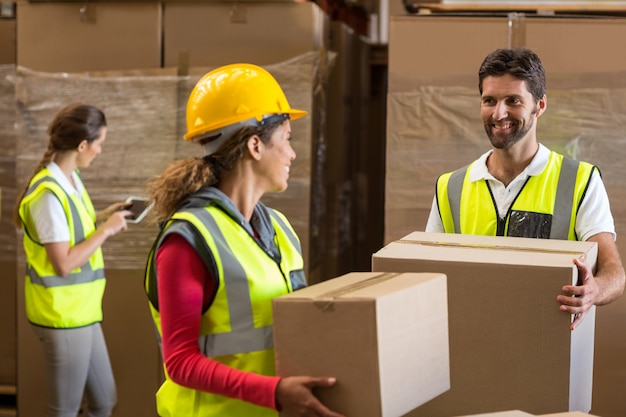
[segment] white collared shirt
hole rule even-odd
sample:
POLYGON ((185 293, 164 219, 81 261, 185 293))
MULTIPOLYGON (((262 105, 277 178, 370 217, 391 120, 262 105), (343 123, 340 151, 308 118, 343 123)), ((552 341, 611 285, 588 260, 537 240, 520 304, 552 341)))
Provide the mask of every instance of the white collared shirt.
MULTIPOLYGON (((489 151, 480 156, 470 169, 469 175, 472 182, 484 179, 488 182, 494 197, 500 218, 505 218, 508 211, 529 176, 538 175, 544 170, 549 160, 550 149, 539 143, 539 150, 526 168, 506 187, 502 183, 489 173, 486 162, 488 157, 494 150, 489 151)), ((591 177, 589 186, 577 214, 575 230, 580 240, 586 240, 597 233, 608 232, 616 236, 613 217, 611 213, 608 196, 600 175, 595 170, 591 177)), ((436 196, 434 197, 425 232, 444 232, 443 224, 439 215, 436 196)))
MULTIPOLYGON (((32 218, 34 219, 36 231, 39 238, 39 242, 43 244, 57 242, 70 242, 70 234, 67 217, 61 203, 51 191, 45 190, 40 196, 29 205, 32 218)), ((67 194, 75 194, 81 197, 83 190, 82 184, 75 172, 72 173, 73 181, 79 189, 75 188, 58 165, 54 162, 50 162, 47 167, 53 177, 67 194)))

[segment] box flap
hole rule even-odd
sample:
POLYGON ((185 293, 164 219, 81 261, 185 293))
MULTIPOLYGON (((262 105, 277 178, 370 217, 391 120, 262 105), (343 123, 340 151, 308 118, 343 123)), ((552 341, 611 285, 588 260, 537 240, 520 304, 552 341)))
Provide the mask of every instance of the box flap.
POLYGON ((506 411, 498 412, 483 414, 479 414, 464 416, 458 416, 461 417, 520 417, 533 416, 535 415, 531 414, 518 410, 512 410, 510 411, 506 411))
POLYGON ((454 234, 414 232, 384 247, 374 254, 373 258, 380 257, 402 259, 427 259, 435 261, 442 261, 453 260, 459 262, 468 262, 534 266, 548 266, 559 267, 573 265, 572 258, 583 256, 594 261, 591 269, 595 269, 595 261, 597 254, 597 244, 593 242, 586 242, 546 239, 538 239, 495 236, 481 236, 454 234), (497 250, 497 256, 493 255, 497 250))
POLYGON ((432 279, 434 277, 443 275, 438 273, 418 273, 353 272, 325 281, 316 284, 282 296, 276 299, 283 301, 309 300, 313 299, 317 301, 331 301, 335 299, 374 299, 382 296, 386 294, 395 292, 412 285, 432 279), (394 279, 399 277, 402 274, 402 279, 394 279))

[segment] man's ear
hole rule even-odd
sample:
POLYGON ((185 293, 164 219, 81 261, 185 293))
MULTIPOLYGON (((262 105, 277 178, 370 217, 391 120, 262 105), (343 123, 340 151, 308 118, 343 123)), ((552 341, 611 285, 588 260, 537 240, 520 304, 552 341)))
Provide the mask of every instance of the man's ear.
POLYGON ((545 111, 547 107, 547 97, 544 93, 544 96, 538 101, 537 105, 536 116, 537 118, 541 116, 545 111))
POLYGON ((264 144, 258 135, 253 135, 248 138, 247 143, 247 148, 249 153, 252 158, 256 160, 260 160, 262 154, 264 149, 264 144))

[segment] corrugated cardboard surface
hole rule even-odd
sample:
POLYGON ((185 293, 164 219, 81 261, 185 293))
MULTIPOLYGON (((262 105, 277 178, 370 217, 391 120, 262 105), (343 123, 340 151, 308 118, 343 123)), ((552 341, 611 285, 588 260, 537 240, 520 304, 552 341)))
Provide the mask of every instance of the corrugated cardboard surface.
POLYGON ((396 91, 405 81, 413 84, 430 85, 427 81, 436 81, 443 77, 468 76, 465 86, 477 88, 477 73, 479 65, 487 54, 497 48, 523 46, 532 49, 541 57, 546 69, 548 82, 559 74, 584 74, 597 72, 626 70, 626 51, 611 52, 611 48, 601 40, 622 38, 626 33, 626 18, 597 18, 531 17, 520 14, 510 16, 487 16, 483 15, 473 16, 420 15, 404 16, 392 16, 390 21, 389 70, 390 91, 396 91), (417 39, 429 42, 411 42, 417 39))
MULTIPOLYGON (((522 411, 517 410, 513 410, 509 411, 498 412, 483 414, 479 414, 468 416, 459 416, 462 417, 517 417, 534 416, 522 411)), ((580 412, 563 412, 565 413, 545 414, 540 415, 540 417, 595 417, 589 414, 580 412)))
MULTIPOLYGON (((593 387, 593 401, 591 414, 604 417, 622 417, 626 415, 626 403, 624 399, 624 390, 626 386, 626 364, 624 360, 624 354, 626 350, 626 332, 622 331, 626 318, 626 297, 622 296, 621 298, 610 304, 597 309, 595 348, 594 378, 593 387)), ((622 260, 626 259, 626 252, 622 252, 622 260)))
POLYGON ((337 377, 337 386, 315 391, 321 401, 330 408, 347 416, 373 417, 399 416, 449 389, 446 277, 441 274, 387 274, 386 273, 352 273, 317 284, 274 300, 274 333, 277 374, 283 376, 305 375, 337 377))
POLYGON ((322 47, 325 27, 323 22, 326 18, 323 12, 315 3, 261 2, 208 2, 204 3, 165 3, 164 8, 163 42, 164 46, 164 67, 193 66, 217 66, 237 62, 250 62, 259 65, 265 65, 286 60, 290 58, 322 47))
POLYGON ((442 272, 448 276, 448 290, 451 372, 451 389, 408 415, 416 417, 441 417, 515 409, 536 413, 569 410, 590 410, 591 402, 595 308, 591 310, 581 325, 574 331, 569 330, 570 316, 559 311, 555 297, 561 293, 561 287, 577 281, 577 271, 572 262, 573 257, 585 255, 591 265, 595 265, 597 249, 596 243, 461 235, 431 234, 416 232, 386 246, 372 256, 372 270, 390 272, 442 272))
POLYGON ((533 415, 522 411, 516 410, 512 410, 510 411, 506 411, 498 412, 483 414, 478 414, 463 416, 458 416, 461 417, 528 417, 533 416, 533 415))
MULTIPOLYGON (((492 413, 482 414, 477 414, 469 416, 458 416, 461 417, 515 417, 538 416, 517 410, 512 410, 510 411, 496 412, 492 413)), ((565 413, 545 414, 541 414, 540 417, 595 417, 589 414, 580 412, 563 412, 565 413)))
POLYGON ((17 64, 37 71, 52 71, 75 72, 79 71, 157 68, 161 67, 161 31, 162 19, 161 4, 157 2, 94 3, 90 2, 60 3, 32 3, 22 0, 17 3, 17 64))

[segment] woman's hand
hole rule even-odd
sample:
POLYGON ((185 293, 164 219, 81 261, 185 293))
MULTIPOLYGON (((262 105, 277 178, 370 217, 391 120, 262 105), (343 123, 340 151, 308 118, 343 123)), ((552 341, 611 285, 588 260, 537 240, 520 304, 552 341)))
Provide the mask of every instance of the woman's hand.
POLYGON ((335 384, 336 378, 299 376, 297 377, 286 377, 281 379, 276 390, 276 397, 279 407, 291 417, 345 417, 340 414, 333 412, 323 405, 312 393, 312 389, 318 387, 329 387, 335 384))
POLYGON ((126 217, 132 215, 132 212, 128 210, 119 210, 112 213, 101 226, 97 228, 105 231, 108 237, 112 236, 120 232, 127 230, 128 225, 127 224, 126 217))
MULTIPOLYGON (((127 202, 117 202, 112 204, 106 208, 102 210, 97 213, 96 218, 97 222, 106 222, 113 214, 130 206, 133 203, 127 202)), ((129 212, 125 215, 133 214, 129 212)))

